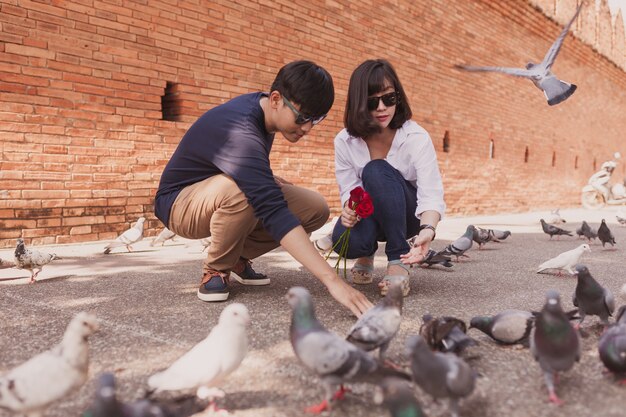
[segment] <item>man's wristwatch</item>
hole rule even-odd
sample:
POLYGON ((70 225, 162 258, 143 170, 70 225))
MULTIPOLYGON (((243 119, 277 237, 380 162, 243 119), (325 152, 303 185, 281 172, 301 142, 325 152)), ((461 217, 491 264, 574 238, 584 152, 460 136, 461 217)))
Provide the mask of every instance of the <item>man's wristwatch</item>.
POLYGON ((420 232, 425 229, 429 229, 433 231, 433 236, 431 240, 432 241, 435 239, 436 235, 436 228, 433 226, 429 224, 421 224, 419 228, 419 232, 420 232))

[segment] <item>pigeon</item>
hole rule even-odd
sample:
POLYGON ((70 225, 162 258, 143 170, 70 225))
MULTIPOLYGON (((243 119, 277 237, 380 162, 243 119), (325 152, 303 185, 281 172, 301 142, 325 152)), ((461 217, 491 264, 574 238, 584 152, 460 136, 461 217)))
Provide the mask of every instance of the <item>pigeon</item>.
POLYGON ((83 385, 87 379, 89 363, 88 344, 88 337, 99 329, 98 320, 92 315, 81 311, 70 322, 60 343, 51 349, 37 355, 15 368, 0 376, 0 409, 6 409, 14 413, 24 415, 28 417, 41 417, 50 405, 75 391, 83 385))
POLYGON ((415 335, 409 338, 406 344, 407 355, 410 359, 414 382, 424 391, 435 399, 449 397, 451 415, 455 417, 459 415, 458 399, 471 395, 475 386, 476 374, 464 360, 453 354, 447 353, 433 352, 422 336, 415 335))
POLYGON ((603 218, 600 227, 598 228, 597 235, 599 239, 602 243, 602 245, 604 248, 606 243, 610 243, 613 247, 616 243, 615 239, 612 233, 606 224, 606 222, 603 218))
POLYGON ((166 241, 171 239, 173 240, 176 235, 175 233, 171 231, 167 228, 164 228, 159 234, 150 244, 150 246, 154 246, 160 243, 162 247, 166 241))
POLYGON ((473 234, 476 227, 472 225, 469 225, 466 230, 464 234, 456 240, 444 248, 442 251, 438 252, 438 255, 451 256, 456 256, 457 263, 460 256, 467 257, 464 253, 472 247, 473 243, 473 234))
POLYGON ((555 76, 551 69, 563 43, 570 28, 577 17, 583 5, 582 1, 574 15, 567 24, 550 48, 543 59, 539 64, 529 62, 524 69, 520 68, 514 68, 487 66, 478 66, 456 65, 457 68, 469 71, 498 72, 518 77, 530 79, 536 87, 543 91, 549 105, 552 106, 561 103, 571 96, 577 88, 577 86, 561 80, 555 76))
POLYGON ((504 231, 493 229, 488 229, 488 232, 490 236, 490 240, 496 242, 501 242, 501 241, 506 239, 507 238, 511 235, 511 232, 507 230, 508 231, 504 231))
POLYGON ((616 218, 619 224, 623 226, 626 226, 626 214, 623 213, 623 212, 619 212, 616 214, 616 218))
POLYGON ((566 223, 566 221, 561 217, 560 213, 560 209, 557 208, 556 210, 550 212, 550 216, 548 218, 548 223, 551 224, 558 225, 566 223))
POLYGON ((18 269, 25 269, 31 272, 30 284, 34 283, 38 274, 42 271, 43 267, 54 260, 62 259, 53 253, 48 253, 42 252, 32 249, 28 249, 25 247, 23 239, 18 238, 14 256, 15 267, 18 269))
POLYGON ((427 268, 431 267, 433 265, 441 265, 448 268, 452 267, 453 265, 450 257, 437 252, 431 249, 430 248, 423 260, 421 260, 418 264, 427 268))
POLYGON ((461 320, 455 317, 445 316, 435 318, 429 314, 423 315, 423 323, 419 330, 420 335, 426 340, 431 349, 443 352, 453 352, 459 354, 467 347, 477 345, 477 342, 466 334, 467 330, 466 324, 461 320))
POLYGON ((406 381, 394 378, 385 378, 377 388, 374 397, 374 402, 385 406, 390 412, 391 417, 425 417, 421 408, 414 395, 414 391, 406 381))
POLYGON ((403 303, 403 296, 401 282, 396 280, 392 280, 386 295, 377 305, 365 312, 350 330, 346 339, 349 342, 366 351, 371 351, 379 348, 379 360, 384 361, 386 352, 392 339, 396 334, 400 327, 403 303))
POLYGON ((483 229, 477 226, 474 230, 472 237, 474 242, 475 242, 480 245, 479 246, 479 250, 481 250, 483 245, 490 241, 491 239, 491 235, 490 235, 488 230, 487 229, 483 229))
POLYGON ((544 220, 545 219, 540 219, 543 231, 547 234, 550 235, 550 240, 555 235, 557 235, 557 240, 560 235, 564 235, 573 236, 570 231, 565 230, 556 226, 547 224, 544 220))
POLYGON ((512 309, 503 311, 493 316, 479 316, 473 317, 470 321, 470 329, 475 328, 483 332, 497 342, 501 344, 511 345, 516 344, 528 345, 528 340, 534 321, 534 317, 531 312, 519 310, 512 309))
POLYGON ((6 269, 15 267, 16 265, 14 262, 0 258, 0 269, 6 269))
POLYGON ((120 401, 116 398, 115 378, 112 373, 103 373, 98 377, 96 391, 91 405, 82 415, 82 417, 184 417, 191 416, 202 411, 206 405, 198 403, 195 396, 190 396, 165 400, 155 400, 143 399, 127 404, 120 401))
MULTIPOLYGON (((600 358, 604 365, 612 372, 619 375, 626 376, 626 304, 618 310, 616 317, 616 323, 608 328, 601 336, 598 345, 598 350, 600 358)), ((626 385, 626 378, 619 382, 626 385)))
POLYGON ((591 228, 587 223, 587 222, 583 220, 580 228, 579 228, 575 231, 579 238, 583 236, 588 239, 589 242, 597 237, 597 235, 596 231, 591 228))
POLYGON ((290 333, 290 341, 295 354, 303 365, 319 376, 325 388, 325 398, 320 404, 307 408, 307 412, 318 414, 325 410, 330 409, 332 400, 342 399, 346 390, 343 386, 346 381, 365 382, 376 382, 386 376, 393 376, 410 380, 410 376, 402 372, 384 366, 365 351, 325 329, 316 317, 313 303, 310 293, 304 287, 292 287, 287 294, 287 299, 292 310, 290 333), (333 394, 333 390, 339 386, 338 390, 333 394))
POLYGON ((549 395, 549 400, 558 405, 562 404, 555 391, 555 380, 558 372, 570 370, 575 362, 579 361, 581 356, 581 341, 578 333, 571 323, 561 307, 559 294, 553 290, 549 290, 546 295, 546 301, 540 313, 536 318, 535 325, 530 338, 530 345, 531 353, 542 369, 549 395))
POLYGON ((202 253, 207 250, 211 244, 211 237, 208 237, 200 239, 200 242, 203 246, 203 250, 200 252, 202 253))
POLYGON ((140 241, 143 237, 143 228, 145 220, 145 217, 140 217, 137 221, 135 225, 117 237, 117 239, 107 245, 104 250, 104 254, 109 254, 113 248, 125 246, 128 252, 132 252, 131 245, 140 241))
POLYGON ((221 391, 212 388, 219 386, 225 379, 229 375, 238 368, 246 355, 248 348, 247 327, 251 321, 248 310, 243 304, 234 303, 225 307, 221 312, 218 323, 210 332, 208 336, 179 358, 168 368, 151 376, 148 380, 149 387, 155 392, 169 391, 196 390, 196 396, 201 399, 210 399, 209 408, 214 407, 214 396, 224 396, 221 391))
POLYGON ((611 316, 615 309, 615 301, 611 292, 607 289, 603 287, 594 279, 585 265, 578 264, 575 268, 575 272, 577 276, 577 285, 572 299, 573 305, 579 308, 579 314, 581 318, 577 326, 580 326, 587 315, 595 315, 599 316, 605 326, 609 325, 608 317, 611 316))
POLYGON ((559 269, 558 275, 561 276, 561 270, 566 270, 571 276, 575 274, 573 267, 578 263, 580 258, 584 252, 589 252, 591 247, 587 244, 582 244, 576 248, 562 253, 555 257, 542 263, 537 270, 537 274, 549 269, 559 269))

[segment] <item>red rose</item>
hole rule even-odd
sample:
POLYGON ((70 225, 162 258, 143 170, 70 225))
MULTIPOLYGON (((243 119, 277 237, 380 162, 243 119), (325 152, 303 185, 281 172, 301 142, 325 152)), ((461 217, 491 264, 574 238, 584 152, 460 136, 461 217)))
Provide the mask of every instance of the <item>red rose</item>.
POLYGON ((370 196, 367 192, 364 192, 362 199, 357 205, 355 209, 358 216, 364 219, 372 215, 374 210, 373 203, 370 196))
POLYGON ((365 192, 363 188, 359 186, 355 188, 350 192, 349 207, 354 207, 355 204, 359 204, 362 200, 363 196, 365 192))

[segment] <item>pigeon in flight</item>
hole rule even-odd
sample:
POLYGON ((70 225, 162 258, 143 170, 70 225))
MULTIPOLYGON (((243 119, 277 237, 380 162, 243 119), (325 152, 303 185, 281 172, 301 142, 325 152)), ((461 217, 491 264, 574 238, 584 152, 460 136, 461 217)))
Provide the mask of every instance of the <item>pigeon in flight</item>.
POLYGON ((223 396, 222 392, 213 388, 220 385, 225 379, 229 375, 239 367, 248 350, 248 340, 246 330, 250 322, 249 310, 242 304, 234 303, 227 306, 222 310, 217 324, 210 332, 208 336, 179 358, 167 369, 151 376, 148 380, 148 384, 154 392, 188 390, 196 390, 197 397, 201 399, 211 399, 208 408, 215 408, 214 396, 223 396))
POLYGON ((557 372, 566 371, 572 368, 575 362, 579 361, 581 357, 581 341, 578 333, 561 307, 559 294, 553 290, 549 290, 546 295, 546 301, 543 308, 536 318, 535 325, 530 338, 530 345, 531 353, 542 369, 549 394, 549 400, 558 405, 562 404, 555 391, 555 387, 557 372))
POLYGON ((510 309, 503 311, 493 316, 476 316, 471 319, 469 328, 476 328, 489 336, 498 343, 510 345, 515 344, 520 344, 528 346, 528 340, 534 321, 534 317, 532 313, 528 311, 510 309))
POLYGON ((605 326, 609 325, 608 317, 611 316, 615 309, 615 302, 613 294, 608 289, 601 286, 593 277, 586 266, 578 264, 575 268, 575 272, 577 276, 577 284, 572 301, 574 306, 578 307, 581 319, 578 325, 579 328, 587 315, 595 315, 599 316, 605 326))
POLYGON ((20 269, 25 269, 31 272, 30 284, 34 283, 38 274, 42 271, 43 267, 54 260, 61 259, 55 253, 45 253, 32 249, 28 249, 25 247, 23 239, 18 238, 14 256, 15 268, 20 269))
POLYGON ((41 417, 49 406, 54 402, 68 395, 82 386, 88 378, 89 359, 87 339, 93 332, 97 331, 99 326, 96 318, 88 313, 80 312, 70 322, 60 343, 51 349, 35 356, 17 367, 0 376, 0 409, 5 409, 17 414, 22 414, 28 417, 41 417))
POLYGON ((602 243, 602 244, 604 248, 606 243, 610 243, 613 247, 616 243, 614 236, 608 227, 605 220, 603 218, 602 221, 597 233, 599 239, 602 243))
POLYGON ((527 64, 525 69, 519 68, 514 68, 487 66, 454 65, 457 68, 469 71, 498 72, 514 76, 530 79, 536 87, 542 90, 550 106, 558 104, 564 101, 572 95, 576 91, 577 86, 558 79, 551 70, 567 34, 571 26, 577 17, 583 5, 582 1, 576 12, 547 52, 541 63, 537 64, 530 62, 527 64))
POLYGON ((145 217, 140 217, 137 221, 135 225, 117 237, 117 239, 107 245, 104 250, 104 254, 109 254, 113 248, 125 246, 128 252, 132 252, 131 245, 135 243, 140 241, 143 237, 143 228, 145 220, 145 217))
POLYGON ((589 252, 591 247, 587 244, 582 244, 576 248, 562 253, 555 257, 542 263, 538 268, 537 274, 549 269, 559 269, 558 276, 561 276, 561 270, 566 270, 571 276, 575 274, 573 267, 578 263, 580 258, 584 252, 589 252))
POLYGON ((176 234, 168 229, 169 228, 164 228, 159 234, 150 244, 150 246, 155 246, 160 243, 162 247, 166 241, 171 239, 173 241, 176 234))
POLYGON ((551 225, 546 223, 544 219, 540 219, 541 225, 544 232, 550 236, 550 240, 555 235, 557 235, 557 239, 561 236, 559 235, 564 235, 573 236, 570 231, 565 230, 556 226, 551 225))

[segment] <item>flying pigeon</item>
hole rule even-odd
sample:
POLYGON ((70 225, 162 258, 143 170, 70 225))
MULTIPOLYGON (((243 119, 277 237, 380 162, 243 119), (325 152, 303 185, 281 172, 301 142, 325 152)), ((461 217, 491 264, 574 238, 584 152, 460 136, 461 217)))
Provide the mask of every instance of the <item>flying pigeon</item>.
POLYGON ((476 328, 489 336, 498 343, 511 345, 514 344, 522 344, 527 346, 529 337, 534 321, 534 317, 531 312, 511 309, 500 312, 494 316, 476 316, 471 319, 469 328, 476 328))
POLYGON ((619 212, 616 214, 616 218, 620 225, 625 226, 626 226, 626 214, 623 213, 623 212, 619 212))
POLYGON ((418 264, 427 268, 431 267, 433 265, 441 265, 448 268, 452 267, 453 265, 450 257, 437 252, 431 249, 430 248, 428 252, 422 261, 418 262, 418 264))
POLYGON ((499 242, 506 239, 507 238, 511 235, 511 232, 507 230, 508 231, 504 231, 493 229, 488 229, 488 232, 490 236, 490 240, 491 240, 495 242, 499 242))
POLYGON ((145 221, 145 217, 140 217, 137 221, 135 225, 117 237, 117 239, 107 245, 104 250, 104 254, 109 254, 113 248, 125 246, 128 252, 132 252, 131 245, 140 241, 143 237, 143 226, 145 221))
POLYGON ((39 354, 8 372, 0 377, 0 409, 5 409, 17 414, 22 414, 28 417, 41 417, 50 405, 81 387, 87 379, 88 375, 89 360, 87 339, 94 332, 98 330, 98 322, 95 317, 85 312, 80 312, 70 322, 60 343, 51 349, 39 354))
POLYGON ((550 212, 550 216, 548 218, 548 223, 551 224, 558 225, 566 223, 566 221, 561 217, 559 207, 555 210, 550 212))
POLYGON ((525 69, 487 66, 482 67, 478 66, 456 65, 457 68, 469 71, 487 71, 504 73, 510 75, 530 79, 536 87, 542 90, 550 106, 558 104, 562 102, 572 95, 576 91, 577 86, 558 79, 553 73, 551 69, 568 32, 579 13, 582 7, 583 3, 581 2, 574 15, 564 28, 543 59, 541 63, 537 64, 530 62, 526 65, 525 69))
POLYGON ((385 406, 390 412, 391 417, 425 417, 421 408, 414 395, 414 391, 406 381, 394 378, 385 378, 375 391, 374 402, 385 406))
POLYGON ((565 235, 572 236, 571 232, 563 229, 556 226, 550 225, 545 222, 544 219, 540 219, 543 231, 547 234, 550 235, 550 240, 555 235, 557 235, 557 240, 560 236, 561 235, 565 235))
POLYGON ((588 239, 589 242, 597 237, 597 235, 596 231, 591 228, 586 221, 583 220, 581 225, 576 231, 576 233, 579 238, 583 236, 588 239))
POLYGON ((251 321, 248 310, 243 304, 234 303, 225 307, 220 315, 218 323, 210 332, 208 336, 183 355, 165 370, 151 376, 148 380, 148 384, 154 392, 188 390, 196 390, 197 397, 201 399, 211 399, 208 408, 215 407, 213 396, 224 394, 213 388, 219 386, 225 379, 229 375, 239 367, 247 352, 248 348, 247 327, 251 321))
POLYGON ((115 376, 111 373, 103 373, 98 377, 96 391, 91 405, 82 415, 82 417, 184 417, 191 416, 204 410, 206 404, 199 404, 194 396, 190 396, 179 398, 164 400, 155 400, 143 399, 127 404, 117 399, 116 395, 115 376))
POLYGON ((12 268, 16 266, 14 262, 7 260, 1 259, 0 257, 0 269, 3 269, 12 268))
POLYGON ((473 225, 469 225, 463 235, 440 251, 437 255, 452 256, 456 256, 457 263, 460 256, 467 257, 464 253, 472 247, 473 243, 473 235, 475 228, 473 225))
POLYGON ((561 276, 561 270, 566 270, 569 274, 574 275, 573 267, 578 263, 580 258, 584 252, 589 252, 591 247, 587 244, 582 244, 576 248, 562 253, 555 257, 542 263, 538 268, 537 274, 549 269, 559 269, 558 275, 561 276))
POLYGON ((581 319, 577 326, 580 326, 587 315, 595 315, 599 316, 605 326, 609 325, 608 317, 611 316, 615 308, 615 301, 611 291, 603 287, 593 278, 586 266, 578 264, 575 268, 575 272, 577 276, 577 284, 572 301, 574 306, 578 307, 581 319))
POLYGON ((581 343, 579 334, 571 324, 568 318, 561 308, 559 294, 553 290, 549 290, 546 295, 546 302, 540 314, 536 317, 535 325, 530 338, 530 347, 532 355, 539 363, 544 375, 550 401, 559 405, 563 403, 555 393, 555 379, 558 372, 570 370, 575 362, 579 361, 581 356, 581 343))
POLYGON ((159 234, 150 244, 150 246, 154 246, 160 243, 162 247, 164 244, 167 240, 173 240, 176 235, 175 233, 171 231, 167 228, 164 228, 159 234))
POLYGON ((467 330, 466 324, 461 320, 454 317, 444 316, 434 318, 431 314, 427 314, 423 316, 423 323, 419 329, 419 333, 433 350, 437 350, 443 352, 453 352, 459 354, 467 347, 477 345, 477 342, 466 334, 467 330))
POLYGON ((481 250, 483 245, 490 241, 491 239, 491 235, 490 235, 488 230, 487 229, 483 229, 477 226, 474 230, 472 237, 473 241, 479 244, 479 250, 481 250))
POLYGON ((459 413, 458 400, 468 396, 474 391, 476 374, 465 361, 453 354, 436 352, 432 351, 422 336, 412 336, 407 341, 406 346, 407 354, 411 361, 411 367, 415 383, 424 391, 436 399, 449 397, 450 405, 450 410, 453 417, 457 417, 459 413))
POLYGON ((23 239, 19 238, 17 240, 17 244, 14 255, 15 268, 20 269, 25 269, 31 272, 30 284, 34 283, 38 274, 42 271, 43 267, 54 260, 61 259, 55 253, 45 253, 32 249, 28 249, 25 247, 23 239))
POLYGON ((613 247, 616 243, 615 239, 612 233, 608 227, 605 220, 603 218, 602 221, 597 233, 599 239, 602 243, 602 244, 604 248, 606 243, 610 243, 613 247))
POLYGON ((317 319, 315 314, 313 302, 310 293, 304 287, 292 287, 287 294, 287 299, 292 310, 290 333, 290 340, 295 354, 304 365, 319 376, 325 388, 325 398, 320 404, 310 407, 305 411, 317 414, 331 408, 331 401, 335 399, 341 399, 346 391, 343 385, 346 381, 365 382, 376 382, 385 376, 394 376, 410 380, 410 376, 390 368, 385 367, 365 351, 325 329, 317 319), (340 388, 333 394, 335 387, 340 388))
POLYGON ((392 339, 396 334, 400 327, 403 302, 403 296, 401 282, 396 280, 392 280, 386 295, 379 303, 362 315, 356 323, 350 330, 346 339, 349 342, 366 351, 371 351, 379 348, 379 360, 384 361, 386 352, 392 339))
MULTIPOLYGON (((602 335, 599 341, 598 348, 600 358, 603 363, 611 372, 624 376, 626 375, 626 304, 618 310, 616 317, 616 323, 608 328, 602 335)), ((626 384, 626 379, 622 379, 621 384, 626 384)))

